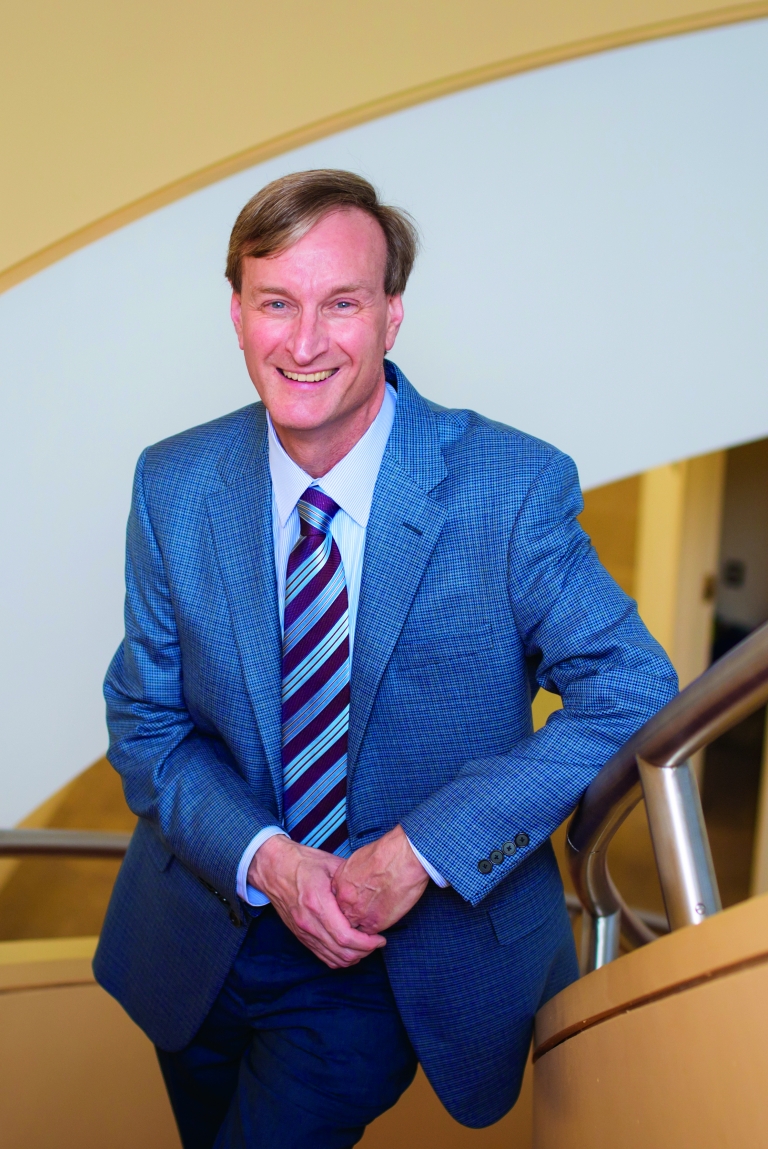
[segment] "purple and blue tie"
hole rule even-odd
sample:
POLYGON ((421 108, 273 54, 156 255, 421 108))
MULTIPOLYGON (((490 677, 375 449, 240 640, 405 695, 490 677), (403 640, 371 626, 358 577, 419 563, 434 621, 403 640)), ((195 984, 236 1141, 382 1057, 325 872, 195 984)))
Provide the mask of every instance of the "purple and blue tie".
POLYGON ((301 534, 288 559, 285 592, 282 679, 282 750, 285 823, 292 840, 345 857, 350 853, 346 817, 347 758, 350 687, 348 597, 340 551, 330 532, 332 520, 340 507, 318 488, 309 487, 297 504, 301 534))

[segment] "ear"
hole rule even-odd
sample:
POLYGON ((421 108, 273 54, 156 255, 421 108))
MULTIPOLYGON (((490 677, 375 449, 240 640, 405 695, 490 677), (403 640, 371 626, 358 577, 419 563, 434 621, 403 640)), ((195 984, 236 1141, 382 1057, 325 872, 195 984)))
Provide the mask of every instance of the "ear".
POLYGON ((387 304, 387 326, 385 338, 385 351, 389 352, 394 345, 398 333, 404 317, 404 309, 401 295, 388 297, 387 304))
POLYGON ((230 314, 238 339, 240 349, 244 350, 241 298, 239 293, 233 291, 231 299, 230 310, 230 314))

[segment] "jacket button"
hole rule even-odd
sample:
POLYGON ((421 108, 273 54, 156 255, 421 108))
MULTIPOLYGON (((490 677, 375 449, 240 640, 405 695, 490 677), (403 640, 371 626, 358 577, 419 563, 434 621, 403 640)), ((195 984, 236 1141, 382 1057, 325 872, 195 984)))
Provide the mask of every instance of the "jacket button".
POLYGON ((233 910, 230 910, 229 915, 229 919, 232 925, 239 928, 243 924, 241 920, 233 910))
POLYGON ((516 851, 517 847, 514 841, 506 841, 502 846, 502 852, 505 856, 510 857, 514 855, 516 851))
POLYGON ((524 832, 519 832, 515 837, 515 845, 519 848, 525 848, 530 843, 530 838, 528 834, 524 832))
POLYGON ((504 855, 501 850, 495 849, 490 854, 490 861, 495 865, 500 865, 504 859, 504 855))
POLYGON ((477 862, 477 867, 481 874, 485 875, 491 872, 493 868, 493 866, 490 860, 486 858, 482 858, 477 862))

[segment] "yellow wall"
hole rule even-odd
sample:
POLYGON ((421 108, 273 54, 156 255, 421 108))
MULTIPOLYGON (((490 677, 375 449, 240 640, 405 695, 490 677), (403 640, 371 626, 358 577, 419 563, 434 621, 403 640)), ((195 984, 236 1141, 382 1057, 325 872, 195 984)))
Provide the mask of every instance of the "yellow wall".
POLYGON ((635 592, 641 616, 651 632, 667 651, 679 675, 681 688, 686 686, 703 672, 710 663, 725 470, 725 452, 720 451, 649 470, 641 476, 638 522, 637 562, 635 592))
MULTIPOLYGON (((636 598, 642 619, 671 657, 683 688, 706 669, 710 662, 725 468, 725 452, 716 452, 652 469, 642 474, 586 492, 581 522, 593 542, 604 565, 627 593, 636 598)), ((534 702, 534 719, 537 729, 560 701, 542 692, 534 702)))
POLYGON ((279 5, 221 0, 215 5, 195 0, 117 0, 109 4, 78 0, 62 4, 47 0, 6 0, 0 27, 0 157, 4 174, 0 219, 0 291, 89 241, 183 194, 298 144, 423 99, 542 64, 621 44, 767 14, 768 2, 728 4, 691 0, 538 0, 397 0, 318 4, 310 0, 285 0, 279 5))
MULTIPOLYGON (((119 865, 118 860, 91 858, 30 857, 16 860, 9 859, 4 870, 0 869, 0 956, 6 939, 59 938, 99 934, 119 865)), ((23 823, 27 826, 131 832, 137 821, 125 804, 120 778, 105 759, 100 759, 55 794, 23 823)))

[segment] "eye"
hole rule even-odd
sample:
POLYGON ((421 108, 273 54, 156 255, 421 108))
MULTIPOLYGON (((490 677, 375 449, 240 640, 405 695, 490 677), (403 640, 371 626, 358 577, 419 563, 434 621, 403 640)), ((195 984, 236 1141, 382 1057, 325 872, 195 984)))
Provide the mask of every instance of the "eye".
POLYGON ((273 300, 268 303, 268 309, 275 311, 277 311, 285 309, 285 302, 280 300, 273 300))
POLYGON ((343 300, 341 301, 337 301, 335 305, 337 309, 342 310, 349 309, 353 307, 353 303, 350 301, 343 300))

